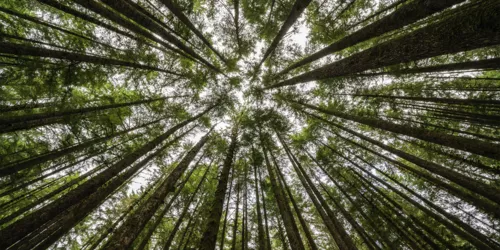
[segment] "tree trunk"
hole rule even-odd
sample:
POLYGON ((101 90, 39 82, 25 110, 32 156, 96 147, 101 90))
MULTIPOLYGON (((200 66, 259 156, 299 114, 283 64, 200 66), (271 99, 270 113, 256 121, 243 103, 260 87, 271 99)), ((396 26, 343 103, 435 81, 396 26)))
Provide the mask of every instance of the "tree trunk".
POLYGON ((22 56, 46 57, 51 58, 62 59, 72 61, 83 62, 100 65, 104 65, 123 66, 138 69, 148 70, 161 72, 166 73, 177 76, 186 76, 169 70, 161 69, 157 67, 131 62, 115 59, 83 54, 79 53, 69 52, 58 50, 46 49, 46 48, 30 46, 21 44, 17 44, 8 42, 0 42, 0 53, 12 54, 22 56))
POLYGON ((174 15, 185 25, 199 38, 203 41, 203 43, 213 51, 223 62, 227 64, 227 60, 222 56, 222 54, 217 51, 212 45, 203 35, 186 16, 182 12, 172 0, 160 0, 172 13, 174 15))
POLYGON ((352 241, 340 222, 330 209, 321 195, 312 182, 306 176, 299 161, 297 161, 279 134, 277 134, 280 141, 287 154, 288 158, 295 170, 301 182, 324 222, 330 234, 334 240, 336 244, 340 250, 356 250, 357 248, 352 241))
MULTIPOLYGON (((500 160, 500 148, 497 144, 456 136, 439 133, 434 131, 392 123, 384 120, 358 116, 352 114, 348 114, 336 111, 328 110, 305 103, 300 103, 290 99, 291 102, 296 103, 317 111, 344 119, 367 125, 376 128, 395 133, 401 134, 433 143, 461 150, 488 157, 492 159, 500 160)), ((318 119, 323 119, 316 116, 314 117, 318 119)))
POLYGON ((265 52, 264 55, 257 68, 259 68, 270 55, 276 48, 280 42, 284 37, 288 31, 297 20, 307 7, 310 4, 311 0, 295 0, 294 4, 287 18, 281 27, 278 33, 269 46, 265 52))
POLYGON ((227 198, 225 215, 224 216, 224 220, 222 230, 222 232, 220 244, 220 249, 224 249, 225 242, 225 238, 227 223, 227 219, 229 211, 230 195, 231 197, 232 191, 234 176, 234 174, 235 168, 232 168, 231 171, 231 179, 229 182, 229 187, 228 194, 229 194, 227 198))
MULTIPOLYGON (((283 221, 285 228, 287 237, 290 243, 292 250, 299 249, 305 249, 297 226, 288 202, 281 186, 278 182, 267 154, 267 149, 262 138, 262 134, 260 135, 265 162, 268 172, 271 184, 272 189, 275 197, 279 212, 283 221)), ((269 150, 273 162, 277 167, 274 155, 272 153, 270 148, 269 150)))
POLYGON ((0 230, 0 248, 5 248, 13 244, 35 230, 39 228, 62 211, 79 202, 89 195, 96 191, 110 179, 132 164, 138 159, 156 147, 171 135, 191 122, 197 120, 216 106, 212 106, 201 113, 176 125, 163 134, 154 139, 135 151, 125 156, 120 160, 93 178, 78 186, 78 188, 72 190, 60 198, 33 213, 26 216, 12 224, 0 230))
MULTIPOLYGON (((261 179, 257 177, 257 165, 255 162, 254 158, 252 156, 252 159, 254 167, 255 190, 256 202, 257 218, 258 234, 258 248, 256 249, 262 250, 266 250, 266 245, 265 238, 264 234, 265 234, 264 228, 262 222, 262 214, 260 209, 260 205, 259 188, 258 186, 260 181, 258 180, 261 179)), ((256 153, 255 152, 252 144, 252 154, 256 153)))
POLYGON ((237 150, 238 142, 238 125, 234 125, 231 135, 231 140, 226 157, 224 161, 222 170, 220 175, 219 180, 215 194, 215 197, 209 211, 206 228, 202 234, 202 237, 198 246, 200 250, 214 250, 216 245, 217 235, 219 230, 220 220, 222 214, 224 199, 226 195, 229 174, 231 169, 233 165, 233 160, 237 150))
POLYGON ((189 150, 175 168, 168 176, 147 201, 138 209, 118 228, 106 245, 106 249, 125 249, 131 246, 132 243, 163 202, 166 196, 175 190, 175 185, 180 178, 184 173, 197 154, 207 141, 212 130, 212 128, 205 136, 201 138, 199 142, 189 150))
POLYGON ((236 202, 235 215, 233 221, 233 229, 231 250, 236 250, 237 237, 238 219, 239 212, 240 194, 241 187, 242 181, 241 183, 239 176, 238 179, 236 181, 236 190, 237 188, 236 195, 236 202))
MULTIPOLYGON (((183 209, 170 234, 165 244, 163 249, 165 250, 169 250, 176 234, 186 214, 188 213, 190 204, 192 203, 197 194, 206 178, 207 175, 210 169, 211 165, 210 164, 202 177, 195 190, 192 194, 189 200, 183 209)), ((201 199, 197 204, 194 210, 195 211, 201 203, 201 199)))
POLYGON ((311 81, 349 75, 367 70, 372 69, 448 54, 496 45, 500 43, 500 27, 497 14, 500 10, 500 4, 495 0, 486 0, 454 9, 455 15, 450 15, 435 23, 426 26, 406 35, 386 42, 341 60, 281 82, 267 87, 265 89, 276 88, 311 81))
POLYGON ((399 8, 392 13, 337 41, 305 58, 289 66, 284 70, 278 73, 278 75, 283 75, 296 68, 303 66, 319 59, 333 53, 355 45, 359 43, 378 36, 391 31, 396 30, 414 22, 432 15, 456 4, 464 2, 464 0, 427 1, 425 0, 416 0, 399 8))
POLYGON ((42 155, 26 160, 19 161, 4 165, 0 170, 0 177, 6 176, 15 173, 24 169, 30 168, 35 166, 49 161, 53 161, 59 158, 85 149, 96 144, 107 141, 111 139, 128 133, 137 129, 143 128, 152 124, 156 123, 162 119, 158 119, 148 123, 129 129, 125 130, 106 136, 94 139, 89 140, 80 144, 57 150, 52 151, 42 155))
POLYGON ((262 182, 263 184, 261 173, 259 170, 259 182, 261 185, 261 193, 262 201, 264 216, 265 227, 266 239, 266 244, 264 249, 269 250, 271 250, 272 247, 270 233, 269 234, 268 216, 266 204, 266 198, 263 187, 262 182))
MULTIPOLYGON (((112 8, 130 18, 147 29, 160 36, 167 41, 173 44, 178 48, 189 55, 198 60, 210 68, 214 70, 219 73, 222 71, 216 67, 199 55, 192 49, 183 43, 174 36, 167 32, 164 28, 142 13, 137 10, 132 6, 128 4, 122 0, 103 0, 101 1, 112 8)), ((86 1, 84 0, 75 0, 78 1, 86 1)))
POLYGON ((151 227, 149 227, 147 231, 142 238, 140 243, 138 244, 136 249, 139 250, 143 250, 146 246, 151 237, 161 222, 166 213, 168 212, 171 206, 180 194, 185 185, 189 180, 189 179, 194 172, 197 168, 203 157, 200 157, 200 158, 196 163, 192 170, 188 172, 186 176, 184 181, 177 187, 177 189, 174 194, 169 201, 165 206, 159 213, 156 219, 151 227))
POLYGON ((157 150, 132 167, 128 169, 122 174, 106 183, 106 184, 77 204, 71 207, 48 222, 44 226, 33 233, 28 242, 23 240, 22 246, 18 247, 19 250, 25 250, 32 249, 37 244, 39 244, 37 248, 46 248, 53 244, 61 237, 75 226, 91 212, 101 204, 108 197, 113 193, 128 180, 153 159, 163 152, 167 148, 172 145, 189 132, 188 131, 168 142, 157 150))
POLYGON ((311 232, 305 220, 302 215, 302 213, 294 198, 290 188, 286 182, 286 181, 283 174, 278 166, 276 166, 276 170, 281 181, 289 197, 296 214, 306 237, 308 241, 310 249, 314 250, 318 250, 318 248, 315 242, 311 232))

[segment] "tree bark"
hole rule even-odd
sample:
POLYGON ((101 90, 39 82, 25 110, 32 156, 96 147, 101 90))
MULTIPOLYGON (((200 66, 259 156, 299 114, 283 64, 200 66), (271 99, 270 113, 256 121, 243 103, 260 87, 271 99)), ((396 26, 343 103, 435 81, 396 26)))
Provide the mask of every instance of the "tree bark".
POLYGON ((6 42, 0 42, 0 53, 12 54, 21 56, 25 56, 44 57, 68 60, 73 61, 83 62, 100 65, 104 65, 123 66, 131 68, 155 71, 166 73, 177 76, 181 76, 184 77, 185 75, 175 72, 169 70, 161 69, 157 67, 131 62, 115 59, 97 56, 87 55, 85 54, 48 49, 44 48, 6 42))
MULTIPOLYGON (((189 200, 183 209, 171 232, 170 233, 168 238, 163 248, 165 250, 169 250, 176 234, 183 220, 187 213, 188 213, 190 204, 191 204, 199 191, 203 183, 206 179, 208 173, 210 169, 211 165, 210 164, 202 177, 195 190, 191 196, 189 200)), ((200 199, 193 211, 197 210, 198 206, 202 203, 200 199)))
POLYGON ((367 125, 376 128, 395 133, 401 134, 433 143, 469 152, 487 157, 493 159, 500 160, 500 148, 497 144, 456 136, 444 134, 424 129, 403 125, 393 123, 379 119, 368 117, 363 117, 336 111, 329 110, 308 104, 291 100, 289 101, 320 112, 338 117, 344 119, 367 125))
POLYGON ((448 54, 496 45, 500 44, 500 27, 497 14, 500 10, 500 4, 495 0, 486 0, 479 3, 456 8, 453 13, 459 13, 454 15, 450 15, 437 22, 424 27, 401 37, 386 42, 341 60, 300 75, 267 87, 265 89, 276 88, 305 82, 349 75, 367 70, 372 69, 448 54))
POLYGON ((232 168, 231 171, 231 179, 229 182, 229 189, 228 194, 229 194, 227 198, 226 207, 224 218, 224 222, 223 223, 221 239, 220 244, 220 249, 224 249, 225 242, 225 238, 227 223, 227 219, 229 211, 230 195, 231 197, 232 191, 234 176, 234 174, 235 168, 232 168))
POLYGON ((4 165, 0 170, 0 177, 7 176, 25 169, 33 167, 37 165, 42 164, 49 161, 53 161, 59 158, 70 154, 76 152, 78 152, 96 144, 107 141, 111 139, 128 133, 137 129, 143 128, 158 122, 162 119, 159 119, 130 129, 125 130, 106 136, 94 139, 89 140, 80 144, 57 150, 52 151, 42 155, 26 160, 19 161, 4 165))
POLYGON ((239 176, 238 179, 236 181, 236 202, 235 215, 233 221, 233 232, 231 244, 231 250, 236 250, 237 237, 238 219, 239 212, 240 198, 241 185, 242 183, 240 180, 239 176))
POLYGON ((297 20, 307 7, 310 4, 311 0, 296 0, 287 18, 281 27, 278 33, 269 46, 265 52, 264 55, 257 68, 259 68, 276 48, 280 42, 284 37, 288 31, 297 20))
POLYGON ((196 36, 202 40, 204 44, 212 50, 223 62, 227 64, 227 61, 220 52, 217 51, 212 45, 203 35, 194 25, 184 14, 172 0, 160 0, 175 16, 193 32, 196 36))
MULTIPOLYGON (((262 222, 262 214, 260 208, 260 204, 259 189, 258 184, 259 186, 259 180, 257 176, 257 165, 255 162, 254 158, 252 156, 252 159, 254 167, 255 191, 256 201, 257 218, 258 234, 258 249, 261 250, 266 250, 266 245, 264 233, 265 233, 264 228, 262 222)), ((254 154, 254 149, 252 144, 252 154, 254 154)))
POLYGON ((231 169, 233 165, 233 160, 235 155, 237 151, 239 125, 235 124, 232 130, 231 137, 231 142, 229 146, 228 151, 225 158, 217 187, 215 194, 215 197, 209 211, 210 211, 207 220, 208 221, 205 229, 203 233, 202 232, 202 237, 198 246, 200 250, 214 250, 216 245, 217 235, 219 230, 220 220, 222 214, 224 199, 226 195, 229 174, 231 169))
POLYGON ((86 197, 96 191, 110 179, 132 164, 138 159, 156 147, 171 135, 191 122, 196 120, 207 113, 216 106, 211 106, 199 114, 176 125, 164 133, 135 151, 125 156, 120 160, 93 178, 78 186, 78 188, 72 190, 60 198, 33 213, 26 216, 12 224, 0 230, 0 248, 5 248, 20 240, 35 230, 41 227, 47 222, 61 212, 84 199, 86 197))
POLYGON ((196 145, 189 150, 175 168, 145 203, 130 216, 128 218, 115 232, 106 245, 106 249, 114 250, 123 249, 130 247, 135 239, 163 202, 166 196, 170 193, 175 191, 175 185, 186 170, 190 164, 207 141, 212 130, 212 128, 196 145))
MULTIPOLYGON (((278 181, 274 172, 271 164, 268 158, 267 149, 262 139, 262 135, 260 135, 265 162, 268 172, 270 179, 271 185, 275 198, 278 208, 280 214, 284 224, 287 237, 291 246, 292 250, 299 249, 305 249, 303 242, 302 242, 300 234, 292 213, 291 209, 290 209, 288 200, 286 198, 283 188, 278 181)), ((277 167, 277 163, 274 156, 271 151, 271 149, 269 149, 270 156, 276 168, 277 167)))

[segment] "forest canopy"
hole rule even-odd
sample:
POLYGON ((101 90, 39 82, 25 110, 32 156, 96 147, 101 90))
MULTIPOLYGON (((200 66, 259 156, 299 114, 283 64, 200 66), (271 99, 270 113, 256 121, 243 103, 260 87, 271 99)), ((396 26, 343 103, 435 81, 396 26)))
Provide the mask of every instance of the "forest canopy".
POLYGON ((18 250, 41 249, 200 249, 205 250, 336 249, 342 250, 415 249, 500 249, 500 0, 15 0, 1 0, 0 5, 0 249, 18 250))

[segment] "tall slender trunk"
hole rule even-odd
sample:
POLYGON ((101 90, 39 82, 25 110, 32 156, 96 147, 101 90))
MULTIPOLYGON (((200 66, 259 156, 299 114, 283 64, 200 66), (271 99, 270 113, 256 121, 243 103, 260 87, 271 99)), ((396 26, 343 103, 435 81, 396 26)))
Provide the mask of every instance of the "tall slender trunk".
POLYGON ((500 190, 495 187, 473 179, 469 177, 434 163, 389 146, 347 128, 335 123, 330 122, 328 123, 358 137, 379 147, 408 161, 420 167, 449 180, 469 190, 485 197, 498 204, 500 204, 500 190))
POLYGON ((133 152, 125 156, 120 160, 93 178, 67 193, 62 197, 35 212, 28 215, 8 226, 0 230, 0 248, 5 248, 20 240, 35 230, 39 228, 62 211, 79 202, 89 195, 93 193, 97 190, 110 179, 132 164, 138 159, 159 145, 174 133, 188 124, 196 120, 207 113, 216 106, 211 106, 199 114, 176 125, 164 133, 133 152))
POLYGON ((200 241, 198 246, 200 250, 214 250, 216 244, 223 207, 224 199, 226 195, 229 174, 233 164, 234 157, 237 151, 238 141, 238 124, 235 124, 232 130, 231 137, 231 143, 230 143, 219 179, 213 202, 210 208, 206 227, 202 234, 202 237, 200 241))
POLYGON ((355 163, 344 156, 343 158, 349 161, 354 166, 359 169, 403 198, 411 204, 423 211, 426 214, 444 225, 452 232, 469 241, 477 247, 480 248, 489 248, 485 244, 489 245, 492 247, 494 246, 488 237, 473 228, 457 217, 447 212, 442 208, 438 206, 434 203, 423 197, 394 178, 358 156, 356 157, 395 183, 399 186, 424 202, 428 206, 444 216, 447 220, 444 219, 429 209, 392 186, 385 181, 355 163), (461 227, 461 229, 448 221, 448 219, 461 227))
POLYGON ((318 248, 315 242, 311 232, 307 224, 307 223, 303 217, 302 213, 294 198, 290 188, 286 182, 286 181, 282 172, 278 166, 276 166, 276 170, 281 181, 286 191, 294 209, 306 237, 307 238, 310 249, 315 250, 319 249, 318 248))
POLYGON ((114 50, 120 50, 116 48, 115 48, 110 45, 97 41, 95 39, 87 37, 77 33, 70 30, 65 29, 49 23, 38 19, 38 18, 21 13, 17 12, 13 10, 1 7, 0 6, 0 11, 29 21, 35 23, 39 25, 45 26, 62 32, 91 42, 114 50))
POLYGON ((225 237, 227 224, 227 220, 229 211, 229 205, 231 197, 233 184, 235 168, 232 168, 231 173, 231 178, 229 182, 229 187, 227 200, 225 208, 224 222, 223 223, 221 239, 220 244, 220 249, 224 249, 225 241, 225 237))
POLYGON ((199 38, 203 41, 203 43, 213 51, 223 62, 227 64, 227 61, 220 52, 217 51, 212 45, 194 25, 184 14, 175 3, 171 0, 160 0, 171 12, 199 38))
MULTIPOLYGON (((284 224, 288 240, 292 249, 305 249, 297 226, 292 213, 290 209, 288 200, 287 200, 282 187, 278 182, 267 154, 267 148, 261 134, 260 137, 262 145, 262 149, 264 156, 265 162, 268 172, 270 179, 271 185, 278 208, 280 214, 284 224)), ((275 158, 270 149, 268 149, 274 164, 276 165, 275 158)))
MULTIPOLYGON (((446 98, 423 97, 413 96, 396 96, 390 95, 368 94, 353 94, 350 96, 363 97, 375 98, 392 99, 409 100, 414 101, 419 101, 436 103, 455 104, 475 106, 476 105, 500 105, 500 100, 495 100, 473 99, 468 99, 446 98)), ((498 63, 500 66, 500 59, 498 59, 498 63)))
POLYGON ((357 76, 365 77, 369 77, 381 75, 396 75, 396 76, 408 74, 428 73, 437 72, 459 71, 468 70, 496 70, 500 68, 500 59, 496 58, 488 59, 466 62, 453 63, 415 68, 390 71, 374 73, 358 74, 357 76))
MULTIPOLYGON (((403 6, 392 13, 339 40, 303 59, 289 66, 277 75, 282 75, 296 68, 300 67, 317 60, 332 53, 340 51, 346 48, 350 47, 359 43, 386 33, 403 27, 414 22, 439 12, 458 3, 464 2, 464 0, 429 1, 423 0, 417 0, 403 6)), ((402 3, 399 0, 397 4, 402 3)))
POLYGON ((107 141, 111 139, 128 133, 135 130, 146 127, 150 125, 158 122, 163 119, 157 119, 157 120, 129 129, 114 133, 110 135, 90 140, 77 145, 57 150, 52 151, 42 155, 26 160, 19 161, 4 165, 0 170, 0 177, 8 175, 15 173, 24 169, 30 168, 44 163, 49 161, 53 161, 59 158, 85 149, 96 144, 107 141))
POLYGON ((83 62, 100 65, 104 65, 123 66, 135 69, 139 69, 155 71, 166 73, 177 76, 185 76, 185 75, 172 71, 163 69, 156 67, 132 62, 109 58, 78 53, 73 52, 69 52, 58 50, 47 49, 45 48, 7 42, 0 42, 0 53, 12 54, 15 55, 22 56, 45 57, 49 58, 62 59, 72 61, 83 62))
POLYGON ((128 218, 113 235, 106 245, 106 249, 125 249, 131 246, 131 245, 135 239, 160 206, 167 195, 175 190, 175 185, 186 170, 192 161, 196 156, 200 150, 206 143, 213 128, 193 147, 189 150, 175 168, 168 176, 147 201, 128 218))
POLYGON ((151 237, 155 231, 156 229, 163 220, 163 218, 179 195, 191 176, 197 168, 199 164, 204 157, 206 155, 202 155, 199 159, 195 164, 191 171, 189 171, 184 180, 177 188, 174 195, 171 197, 169 201, 165 206, 158 214, 154 222, 148 229, 142 238, 140 243, 138 244, 137 245, 136 250, 141 250, 145 248, 151 237))
POLYGON ((261 193, 264 216, 266 239, 266 243, 264 249, 269 250, 270 250, 272 246, 271 243, 271 239, 269 229, 268 216, 266 202, 266 196, 264 192, 264 189, 262 184, 263 182, 260 170, 258 174, 259 176, 259 184, 261 184, 261 193))
POLYGON ((455 15, 450 15, 440 20, 401 37, 386 42, 341 60, 300 75, 264 88, 269 89, 311 81, 344 76, 372 69, 448 54, 471 50, 500 44, 500 27, 497 14, 500 10, 500 4, 495 0, 485 0, 478 3, 474 3, 452 10, 455 15), (427 38, 422 41, 422 37, 427 38))
MULTIPOLYGON (((123 0, 102 0, 102 2, 119 12, 125 15, 133 20, 147 29, 160 36, 167 41, 173 44, 178 48, 189 55, 198 60, 210 68, 214 70, 219 73, 221 73, 220 69, 213 65, 198 54, 192 49, 184 44, 184 43, 168 32, 160 25, 127 3, 123 0)), ((79 1, 86 1, 84 0, 76 0, 79 1)))
POLYGON ((237 237, 238 221, 239 214, 240 196, 241 186, 242 182, 240 179, 240 177, 238 177, 238 178, 236 181, 236 202, 235 215, 233 219, 233 228, 231 246, 231 250, 236 250, 237 237))
POLYGON ((278 33, 269 46, 265 52, 264 55, 259 64, 258 69, 270 55, 277 47, 280 42, 284 37, 288 31, 292 26, 298 19, 307 7, 310 4, 311 0, 295 0, 294 4, 287 18, 281 27, 278 33))
MULTIPOLYGON (((500 147, 496 144, 458 136, 450 135, 424 129, 403 125, 397 124, 379 119, 368 117, 363 117, 336 111, 329 110, 308 104, 291 100, 291 102, 296 103, 311 109, 318 111, 322 113, 332 115, 344 119, 367 125, 376 128, 416 138, 433 143, 465 151, 495 159, 500 160, 500 147)), ((318 119, 324 119, 312 114, 306 113, 318 119)))
POLYGON ((253 156, 256 153, 252 144, 252 162, 254 169, 255 188, 256 204, 257 216, 258 238, 258 249, 261 250, 266 250, 265 233, 264 228, 262 222, 262 215, 260 206, 259 187, 260 178, 257 177, 257 165, 253 156))
POLYGON ((285 143, 279 134, 278 137, 293 167, 310 198, 325 224, 330 234, 334 240, 336 244, 340 250, 353 250, 357 249, 357 248, 344 230, 340 222, 329 208, 326 203, 322 196, 320 196, 319 191, 315 188, 313 183, 308 179, 306 177, 302 170, 302 166, 293 156, 285 143))
MULTIPOLYGON (((211 165, 209 165, 206 170, 200 181, 186 204, 178 218, 171 232, 170 233, 168 238, 163 248, 165 250, 169 250, 176 234, 182 222, 187 213, 188 213, 190 204, 191 204, 198 193, 209 172, 211 165)), ((195 211, 200 204, 201 204, 201 199, 197 204, 194 209, 195 211)))
POLYGON ((17 249, 32 249, 37 243, 39 248, 46 248, 53 244, 61 237, 75 226, 90 213, 95 209, 128 180, 130 179, 140 170, 153 159, 163 152, 164 150, 172 145, 189 132, 188 131, 168 142, 157 150, 115 178, 112 179, 93 193, 77 204, 72 206, 68 209, 50 221, 44 224, 44 226, 33 233, 30 237, 28 241, 23 240, 22 245, 17 249))

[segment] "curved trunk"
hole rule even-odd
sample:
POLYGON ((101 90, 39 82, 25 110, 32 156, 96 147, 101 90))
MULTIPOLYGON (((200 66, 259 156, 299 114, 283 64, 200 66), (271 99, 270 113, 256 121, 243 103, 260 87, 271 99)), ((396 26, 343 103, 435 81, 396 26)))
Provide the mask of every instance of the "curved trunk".
POLYGON ((86 197, 96 191, 110 179, 132 164, 141 157, 149 152, 163 142, 171 135, 191 122, 196 120, 200 117, 209 112, 214 106, 212 106, 201 113, 176 125, 163 134, 131 153, 125 156, 120 160, 93 178, 82 184, 75 189, 70 191, 60 198, 33 213, 26 216, 12 224, 0 230, 0 248, 5 248, 20 240, 53 218, 58 214, 73 205, 78 203, 86 197))
MULTIPOLYGON (((305 82, 349 75, 372 69, 448 54, 471 50, 500 44, 500 29, 499 20, 500 4, 495 0, 485 0, 478 3, 469 4, 452 10, 452 14, 440 20, 401 37, 386 42, 341 60, 278 83, 267 87, 265 89, 276 88, 305 82)), ((441 3, 446 1, 427 1, 435 3, 441 3)))
POLYGON ((210 211, 206 221, 208 221, 198 246, 200 250, 214 250, 215 248, 223 207, 224 199, 225 199, 229 175, 231 169, 233 165, 234 157, 237 151, 238 139, 238 125, 235 125, 232 130, 231 137, 231 142, 229 146, 228 151, 225 158, 215 194, 215 197, 209 211, 210 211))

